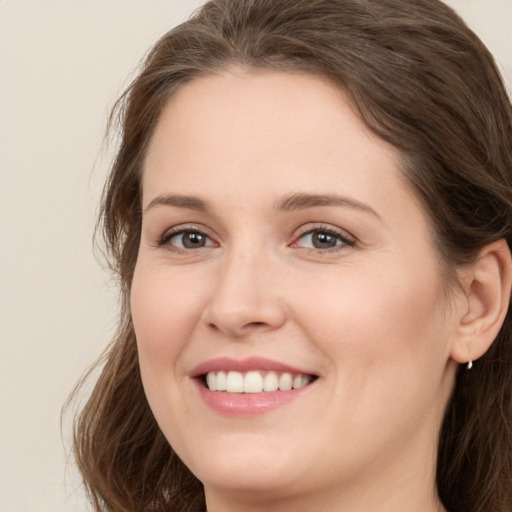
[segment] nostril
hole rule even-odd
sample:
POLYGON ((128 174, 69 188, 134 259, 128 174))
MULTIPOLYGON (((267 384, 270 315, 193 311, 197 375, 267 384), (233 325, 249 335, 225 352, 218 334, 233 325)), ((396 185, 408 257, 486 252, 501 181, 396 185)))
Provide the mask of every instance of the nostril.
POLYGON ((239 327, 222 326, 218 325, 214 322, 209 322, 208 327, 213 331, 230 333, 233 337, 243 337, 249 334, 254 331, 261 331, 272 328, 269 324, 265 322, 256 321, 243 324, 239 327))
POLYGON ((262 332, 268 330, 272 330, 280 327, 286 322, 286 314, 282 304, 278 301, 274 301, 256 302, 252 304, 247 301, 243 302, 239 300, 237 304, 229 303, 222 303, 220 299, 215 301, 204 311, 204 319, 212 332, 218 332, 220 331, 235 337, 243 337, 253 332, 262 332))
POLYGON ((259 331, 272 330, 272 326, 269 324, 265 322, 256 321, 254 322, 250 322, 243 325, 241 327, 239 330, 240 334, 247 334, 253 331, 259 331))

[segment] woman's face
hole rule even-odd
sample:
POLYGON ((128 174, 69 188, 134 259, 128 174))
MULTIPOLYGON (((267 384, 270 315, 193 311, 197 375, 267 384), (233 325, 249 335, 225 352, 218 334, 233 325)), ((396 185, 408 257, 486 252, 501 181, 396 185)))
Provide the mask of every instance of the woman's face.
POLYGON ((175 451, 205 485, 206 493, 255 492, 264 498, 355 490, 369 481, 397 486, 397 478, 406 487, 417 478, 431 482, 437 434, 456 370, 450 356, 456 320, 447 299, 426 216, 400 175, 400 153, 367 130, 340 90, 318 78, 298 74, 235 71, 196 80, 178 90, 165 107, 149 147, 143 175, 143 226, 131 297, 144 388, 157 421, 175 451))

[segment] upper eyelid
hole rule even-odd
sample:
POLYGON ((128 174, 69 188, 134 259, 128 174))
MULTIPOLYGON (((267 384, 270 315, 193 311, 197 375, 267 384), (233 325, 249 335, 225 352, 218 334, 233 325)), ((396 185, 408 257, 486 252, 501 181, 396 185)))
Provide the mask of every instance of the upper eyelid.
POLYGON ((215 237, 211 234, 209 229, 205 226, 200 225, 200 227, 195 224, 180 224, 167 229, 159 236, 158 236, 156 245, 160 246, 164 245, 169 242, 169 240, 175 236, 185 233, 190 232, 195 233, 199 233, 205 236, 216 243, 217 243, 215 237))
POLYGON ((358 248, 359 244, 358 240, 346 231, 339 228, 329 227, 323 226, 325 227, 315 227, 304 230, 301 234, 297 235, 289 245, 289 247, 297 250, 301 250, 304 254, 315 255, 315 257, 329 257, 338 256, 345 253, 348 250, 352 250, 358 248), (311 235, 316 232, 325 232, 337 238, 340 243, 336 243, 334 246, 321 248, 315 247, 301 246, 300 243, 301 239, 307 235, 311 235))
POLYGON ((307 234, 317 231, 325 231, 337 236, 351 240, 355 243, 358 239, 356 237, 346 230, 330 224, 320 223, 308 223, 297 230, 298 232, 294 235, 294 239, 297 240, 301 237, 307 234))
POLYGON ((211 236, 212 230, 206 226, 201 224, 191 223, 186 223, 184 224, 179 224, 168 228, 163 231, 162 236, 166 236, 168 234, 178 234, 184 232, 195 232, 202 233, 208 236, 211 236))
MULTIPOLYGON (((358 242, 356 237, 346 230, 332 224, 320 222, 309 222, 295 229, 290 245, 294 244, 302 237, 310 233, 323 230, 333 235, 354 243, 358 242)), ((202 224, 190 223, 185 223, 170 227, 163 232, 158 238, 158 245, 165 243, 174 236, 186 232, 194 232, 203 234, 216 243, 219 244, 219 238, 213 230, 202 224)))

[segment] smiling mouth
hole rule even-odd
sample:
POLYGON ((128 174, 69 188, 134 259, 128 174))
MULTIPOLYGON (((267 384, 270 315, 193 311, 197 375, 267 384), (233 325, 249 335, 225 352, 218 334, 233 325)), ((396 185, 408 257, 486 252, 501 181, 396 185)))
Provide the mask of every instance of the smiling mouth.
POLYGON ((317 379, 317 376, 298 373, 267 371, 250 371, 246 372, 230 371, 212 371, 201 375, 203 386, 210 391, 215 391, 231 393, 249 393, 253 394, 280 391, 288 391, 295 389, 303 388, 317 379))

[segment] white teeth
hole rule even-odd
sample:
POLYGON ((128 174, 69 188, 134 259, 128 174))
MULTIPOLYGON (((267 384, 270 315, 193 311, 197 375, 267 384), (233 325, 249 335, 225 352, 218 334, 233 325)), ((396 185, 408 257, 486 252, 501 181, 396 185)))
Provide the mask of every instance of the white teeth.
POLYGON ((263 380, 263 387, 264 391, 269 392, 278 390, 278 378, 275 372, 268 372, 265 376, 263 380))
POLYGON ((289 373, 283 373, 279 378, 279 389, 282 391, 288 391, 292 389, 293 382, 293 378, 291 374, 289 373))
POLYGON ((211 372, 207 374, 207 385, 210 390, 214 390, 217 391, 216 382, 216 375, 212 372, 211 372))
POLYGON ((226 391, 232 393, 242 393, 244 390, 244 378, 242 374, 234 371, 227 372, 226 385, 226 391))
POLYGON ((299 374, 294 375, 285 371, 279 375, 276 372, 270 371, 263 374, 258 371, 250 371, 244 374, 236 371, 220 371, 218 372, 209 372, 206 376, 206 383, 209 390, 214 391, 226 391, 229 393, 256 393, 278 391, 276 390, 287 391, 303 387, 310 383, 311 379, 309 375, 299 374))
POLYGON ((226 381, 227 377, 225 372, 223 371, 219 371, 216 376, 216 391, 226 391, 226 381))
POLYGON ((263 379, 260 373, 256 371, 251 371, 246 374, 243 380, 244 384, 243 385, 243 391, 246 393, 261 393, 263 390, 263 379))
POLYGON ((293 379, 293 389, 297 389, 303 387, 309 383, 309 380, 307 376, 301 375, 296 375, 293 379))

